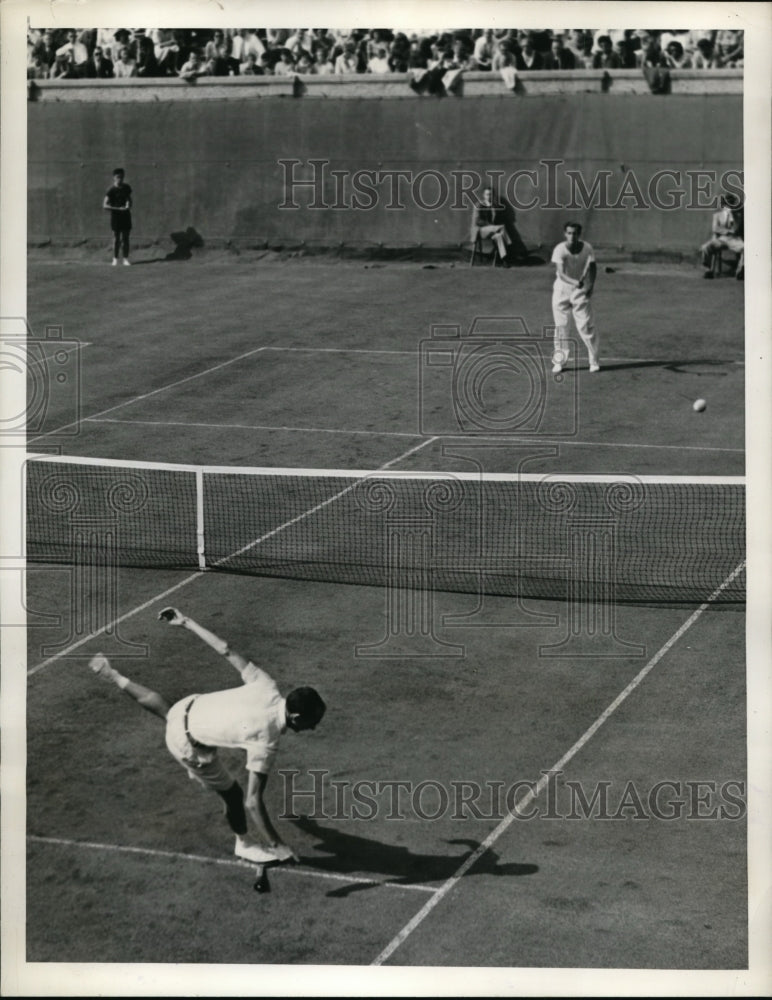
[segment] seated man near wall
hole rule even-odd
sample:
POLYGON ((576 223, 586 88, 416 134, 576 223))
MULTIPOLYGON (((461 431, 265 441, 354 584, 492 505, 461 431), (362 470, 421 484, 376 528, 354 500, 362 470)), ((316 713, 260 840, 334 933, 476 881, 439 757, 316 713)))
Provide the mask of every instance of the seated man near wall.
POLYGON ((714 277, 713 268, 715 256, 725 248, 739 255, 735 275, 738 280, 744 280, 744 242, 741 236, 742 231, 739 200, 735 196, 726 195, 721 197, 721 208, 713 214, 711 239, 701 246, 702 265, 705 269, 703 277, 710 280, 714 277))
POLYGON ((495 243, 501 262, 505 267, 509 267, 508 252, 512 241, 505 227, 503 209, 494 203, 492 187, 485 187, 482 193, 481 204, 475 208, 472 230, 472 242, 476 245, 477 238, 490 239, 495 243))

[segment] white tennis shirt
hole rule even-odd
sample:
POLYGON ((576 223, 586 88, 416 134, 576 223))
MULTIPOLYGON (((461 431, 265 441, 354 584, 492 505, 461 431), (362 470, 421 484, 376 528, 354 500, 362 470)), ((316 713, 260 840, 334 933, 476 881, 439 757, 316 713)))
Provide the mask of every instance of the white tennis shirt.
POLYGON ((585 241, 580 252, 576 254, 571 253, 565 242, 558 244, 554 249, 551 260, 555 265, 562 262, 564 274, 575 280, 580 280, 588 264, 595 260, 593 248, 585 241))
POLYGON ((275 683, 266 672, 250 663, 246 670, 244 685, 197 696, 188 714, 188 733, 195 740, 207 746, 245 749, 247 755, 246 766, 249 771, 268 773, 273 763, 281 735, 286 731, 286 700, 281 696, 275 683))

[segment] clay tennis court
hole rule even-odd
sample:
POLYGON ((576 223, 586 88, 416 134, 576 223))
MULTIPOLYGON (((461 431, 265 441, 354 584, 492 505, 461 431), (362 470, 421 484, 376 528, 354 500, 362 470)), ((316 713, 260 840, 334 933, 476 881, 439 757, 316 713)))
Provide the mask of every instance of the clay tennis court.
MULTIPOLYGON (((384 638, 389 588, 175 568, 120 568, 109 627, 99 635, 72 631, 74 577, 69 566, 49 564, 29 571, 27 961, 693 969, 739 969, 747 966, 744 603, 696 593, 691 601, 619 603, 614 631, 631 655, 598 656, 593 634, 580 631, 568 656, 552 655, 570 626, 565 600, 491 598, 470 625, 474 594, 433 593, 435 635, 447 655, 362 655, 384 638), (156 619, 168 603, 181 608, 267 668, 283 691, 301 682, 318 687, 329 707, 316 732, 286 735, 268 790, 268 806, 276 816, 294 788, 295 819, 280 820, 302 863, 271 872, 271 894, 255 894, 251 868, 236 861, 217 799, 197 790, 167 753, 161 724, 87 671, 90 655, 112 646, 125 673, 172 698, 235 684, 237 676, 223 659, 156 619), (360 782, 425 784, 423 799, 404 796, 395 816, 385 792, 369 818, 354 818, 347 795, 360 782), (480 795, 477 815, 437 796, 462 784, 486 790, 522 783, 517 815, 480 795), (570 817, 572 786, 589 794, 605 783, 612 818, 570 817), (671 819, 653 816, 647 795, 661 781, 685 805, 671 819), (620 808, 630 781, 643 800, 620 808)), ((456 428, 422 424, 420 346, 438 325, 468 328, 478 316, 520 317, 538 344, 550 319, 551 267, 469 269, 464 262, 372 264, 216 254, 170 263, 151 248, 137 253, 134 267, 115 271, 93 254, 29 261, 29 322, 36 335, 52 324, 80 342, 82 398, 76 435, 51 433, 73 422, 63 403, 29 451, 60 443, 65 454, 106 460, 246 467, 452 472, 464 468, 456 428)), ((546 438, 523 436, 517 447, 488 441, 486 472, 511 472, 524 451, 532 473, 635 476, 742 477, 744 470, 743 287, 732 279, 703 283, 694 266, 602 260, 595 297, 603 370, 589 377, 583 362, 564 376, 578 420, 546 438), (704 414, 691 410, 698 396, 709 403, 704 414)))

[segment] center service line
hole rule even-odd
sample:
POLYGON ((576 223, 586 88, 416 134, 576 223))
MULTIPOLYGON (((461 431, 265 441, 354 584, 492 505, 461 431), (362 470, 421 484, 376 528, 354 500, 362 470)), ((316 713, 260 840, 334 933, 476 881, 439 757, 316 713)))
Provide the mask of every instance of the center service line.
POLYGON ((745 567, 744 559, 710 596, 679 628, 577 741, 527 793, 517 802, 513 811, 505 817, 481 844, 459 867, 374 960, 371 966, 379 966, 386 962, 435 907, 455 886, 460 879, 508 828, 522 809, 530 805, 548 783, 550 774, 563 770, 566 765, 586 744, 613 713, 641 683, 654 667, 697 620, 708 607, 745 567))
MULTIPOLYGON (((130 618, 192 582, 201 578, 203 573, 197 571, 189 575, 179 582, 87 635, 28 670, 29 678, 57 660, 68 655, 89 641, 130 618)), ((312 514, 322 507, 354 488, 354 484, 335 496, 272 530, 236 552, 231 553, 219 560, 216 565, 220 565, 312 514)), ((385 471, 391 466, 402 461, 421 449, 434 442, 437 438, 428 438, 391 460, 383 464, 377 471, 385 471)))

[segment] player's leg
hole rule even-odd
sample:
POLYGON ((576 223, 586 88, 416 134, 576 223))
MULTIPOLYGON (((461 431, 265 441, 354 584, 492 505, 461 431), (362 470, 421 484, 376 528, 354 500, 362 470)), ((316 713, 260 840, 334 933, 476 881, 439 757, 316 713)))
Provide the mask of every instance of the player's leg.
POLYGON ((572 297, 574 320, 579 334, 587 348, 590 372, 595 372, 599 371, 598 336, 595 326, 591 301, 582 290, 577 290, 572 297))
POLYGON ((554 340, 552 360, 553 364, 552 373, 559 373, 570 358, 569 321, 571 311, 570 290, 561 282, 556 282, 553 289, 552 306, 554 325, 554 340))
POLYGON ((118 263, 118 258, 120 254, 120 243, 121 235, 119 230, 115 229, 113 231, 113 255, 112 266, 116 266, 118 263))
POLYGON ((106 657, 101 654, 96 654, 89 663, 91 669, 97 677, 108 682, 113 683, 127 694, 143 708, 165 720, 171 707, 159 693, 134 682, 112 667, 106 657))
POLYGON ((242 789, 223 764, 216 749, 193 744, 186 729, 185 718, 191 699, 185 698, 173 705, 168 712, 165 738, 167 747, 172 756, 183 766, 191 778, 220 796, 225 805, 225 817, 232 831, 238 836, 246 835, 248 828, 242 789))
POLYGON ((121 234, 121 247, 123 255, 123 261, 124 265, 130 265, 129 256, 129 229, 124 229, 121 234))

